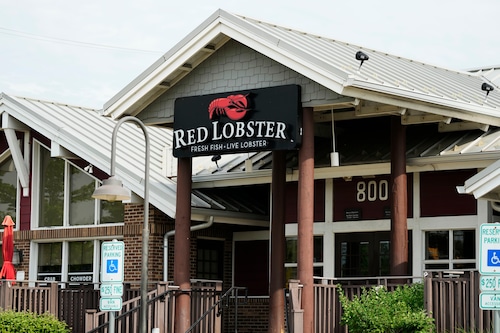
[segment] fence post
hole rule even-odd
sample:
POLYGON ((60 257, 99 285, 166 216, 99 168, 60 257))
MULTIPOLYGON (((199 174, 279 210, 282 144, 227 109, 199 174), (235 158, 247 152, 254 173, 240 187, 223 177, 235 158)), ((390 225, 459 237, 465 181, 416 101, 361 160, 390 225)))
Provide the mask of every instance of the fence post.
MULTIPOLYGON (((221 281, 217 281, 216 283, 214 295, 215 295, 215 297, 212 304, 216 304, 219 301, 221 292, 222 292, 222 283, 221 281)), ((222 323, 221 316, 219 315, 215 315, 214 330, 214 332, 221 332, 222 330, 222 323)))
POLYGON ((291 301, 291 305, 292 309, 291 310, 292 320, 291 320, 294 333, 303 333, 303 317, 304 311, 301 307, 301 290, 302 286, 299 284, 299 280, 289 280, 289 288, 291 301))
POLYGON ((58 292, 58 284, 56 283, 51 283, 50 285, 50 289, 49 294, 50 292, 49 299, 49 312, 53 314, 54 316, 59 317, 58 312, 59 297, 58 292))
POLYGON ((85 319, 85 331, 87 332, 95 328, 94 321, 94 315, 96 314, 97 310, 95 309, 88 309, 86 310, 85 319))
POLYGON ((0 308, 5 310, 9 310, 12 309, 12 289, 10 283, 4 280, 0 282, 0 308))
POLYGON ((424 272, 424 302, 426 311, 429 316, 433 311, 432 290, 432 278, 431 274, 433 273, 424 272))
MULTIPOLYGON (((166 325, 165 327, 166 317, 166 308, 167 300, 157 302, 156 307, 156 312, 154 316, 156 322, 152 323, 152 327, 157 328, 162 327, 165 331, 166 325)), ((168 286, 166 284, 162 283, 158 283, 157 286, 157 295, 160 295, 168 290, 168 286)), ((169 296, 167 295, 164 297, 166 298, 169 296)))

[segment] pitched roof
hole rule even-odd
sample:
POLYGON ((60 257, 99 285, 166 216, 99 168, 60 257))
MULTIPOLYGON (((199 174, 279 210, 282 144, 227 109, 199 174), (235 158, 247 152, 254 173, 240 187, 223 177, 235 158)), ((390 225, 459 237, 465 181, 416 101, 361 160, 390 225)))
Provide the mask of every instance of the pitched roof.
POLYGON ((489 79, 482 76, 482 72, 473 73, 442 68, 386 53, 283 27, 218 10, 175 46, 104 105, 104 114, 116 118, 129 114, 136 115, 157 97, 166 91, 212 54, 229 40, 233 39, 265 55, 339 94, 352 97, 399 106, 407 109, 416 110, 471 121, 500 126, 500 92, 496 90, 490 92, 488 98, 480 86, 489 79), (355 58, 356 51, 361 51, 370 57, 362 66, 355 58))
MULTIPOLYGON (((111 142, 111 136, 116 123, 108 117, 104 117, 96 110, 63 104, 11 96, 0 93, 0 112, 3 116, 7 114, 51 140, 53 144, 57 144, 101 170, 109 174, 110 170, 111 142)), ((148 131, 150 138, 150 203, 171 217, 175 216, 176 182, 166 177, 164 167, 166 142, 171 141, 171 130, 149 126, 148 131)), ((144 189, 144 134, 132 124, 124 123, 117 136, 116 159, 116 174, 123 182, 125 187, 142 197, 144 189)), ((204 200, 194 195, 192 195, 192 207, 205 209, 212 207, 204 200)))
POLYGON ((487 167, 472 177, 466 180, 463 186, 457 186, 457 191, 462 194, 469 194, 473 195, 477 199, 484 199, 497 202, 500 202, 500 159, 487 167))

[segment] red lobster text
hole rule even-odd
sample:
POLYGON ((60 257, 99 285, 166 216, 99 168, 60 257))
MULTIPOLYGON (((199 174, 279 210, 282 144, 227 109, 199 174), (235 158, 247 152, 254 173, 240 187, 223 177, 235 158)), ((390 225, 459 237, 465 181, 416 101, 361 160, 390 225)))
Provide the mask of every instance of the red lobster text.
POLYGON ((226 115, 230 119, 236 121, 242 119, 245 115, 248 110, 247 95, 237 94, 239 95, 230 95, 224 98, 218 98, 213 100, 209 105, 208 109, 209 115, 209 119, 213 119, 214 115, 226 115))

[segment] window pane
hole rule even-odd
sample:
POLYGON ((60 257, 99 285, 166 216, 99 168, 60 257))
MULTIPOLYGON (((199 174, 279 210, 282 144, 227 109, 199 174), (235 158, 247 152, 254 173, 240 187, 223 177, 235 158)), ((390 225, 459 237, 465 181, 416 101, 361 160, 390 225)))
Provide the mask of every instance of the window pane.
MULTIPOLYGON (((297 263, 297 237, 290 237, 286 239, 286 244, 285 263, 297 263)), ((314 236, 313 253, 314 256, 313 259, 314 262, 323 262, 323 236, 314 236)))
POLYGON ((449 231, 429 231, 431 232, 426 232, 425 236, 426 240, 426 260, 430 260, 449 259, 449 231))
POLYGON ((449 264, 444 263, 442 264, 426 264, 425 267, 426 269, 439 270, 443 270, 450 269, 449 264))
POLYGON ((74 166, 70 166, 70 173, 71 171, 70 182, 71 198, 69 215, 70 217, 69 225, 90 225, 94 223, 94 210, 95 200, 91 197, 93 192, 95 189, 95 182, 91 177, 74 166))
POLYGON ((286 267, 285 270, 285 281, 287 282, 291 279, 297 279, 297 267, 286 267))
POLYGON ((369 276, 369 242, 341 242, 341 277, 358 276, 369 276))
POLYGON ((17 173, 13 164, 12 158, 9 158, 0 164, 0 212, 1 216, 10 215, 15 222, 16 216, 16 209, 17 187, 17 173))
POLYGON ((383 276, 385 275, 389 275, 390 273, 390 242, 388 241, 380 241, 379 244, 379 275, 383 276))
POLYGON ((453 268, 456 269, 474 269, 476 268, 475 263, 455 263, 454 265, 453 263, 453 268))
POLYGON ((197 243, 197 270, 196 277, 201 279, 222 280, 223 278, 223 267, 224 245, 224 241, 210 240, 204 240, 200 239, 197 243))
POLYGON ((40 217, 39 226, 45 227, 48 226, 62 226, 63 224, 64 183, 64 170, 65 162, 60 159, 50 157, 50 152, 44 148, 40 148, 40 217))
POLYGON ((119 201, 113 201, 115 202, 101 200, 100 203, 101 207, 100 220, 100 224, 106 223, 110 223, 123 222, 124 220, 124 204, 119 201))
POLYGON ((323 262, 323 237, 321 236, 315 236, 314 239, 314 251, 313 249, 314 255, 314 262, 323 262))
POLYGON ((62 243, 44 243, 38 245, 38 280, 61 281, 62 250, 62 243))
POLYGON ((286 248, 285 259, 285 263, 297 263, 297 237, 291 237, 286 239, 286 248))
POLYGON ((453 259, 475 259, 475 230, 459 230, 457 231, 453 231, 453 238, 454 254, 453 259))
POLYGON ((82 242, 69 242, 69 260, 68 271, 69 273, 82 272, 92 272, 93 268, 93 259, 94 247, 92 241, 86 241, 82 242))

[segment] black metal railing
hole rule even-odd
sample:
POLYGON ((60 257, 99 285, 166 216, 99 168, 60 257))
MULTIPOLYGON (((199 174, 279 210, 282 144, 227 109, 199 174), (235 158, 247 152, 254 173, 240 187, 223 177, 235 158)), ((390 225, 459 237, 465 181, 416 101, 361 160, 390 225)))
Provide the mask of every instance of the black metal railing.
MULTIPOLYGON (((248 297, 248 291, 246 287, 231 287, 221 296, 219 300, 215 303, 196 320, 190 327, 186 332, 187 333, 193 332, 194 329, 199 328, 203 321, 210 317, 212 315, 221 316, 224 310, 230 308, 231 301, 233 301, 234 305, 235 318, 234 322, 235 328, 235 332, 237 332, 238 324, 238 306, 241 297, 239 293, 241 291, 245 292, 244 296, 244 300, 243 304, 246 304, 248 297)), ((199 333, 212 332, 211 330, 207 331, 203 330, 198 330, 199 333)), ((202 325, 203 327, 207 327, 207 325, 202 325)))

